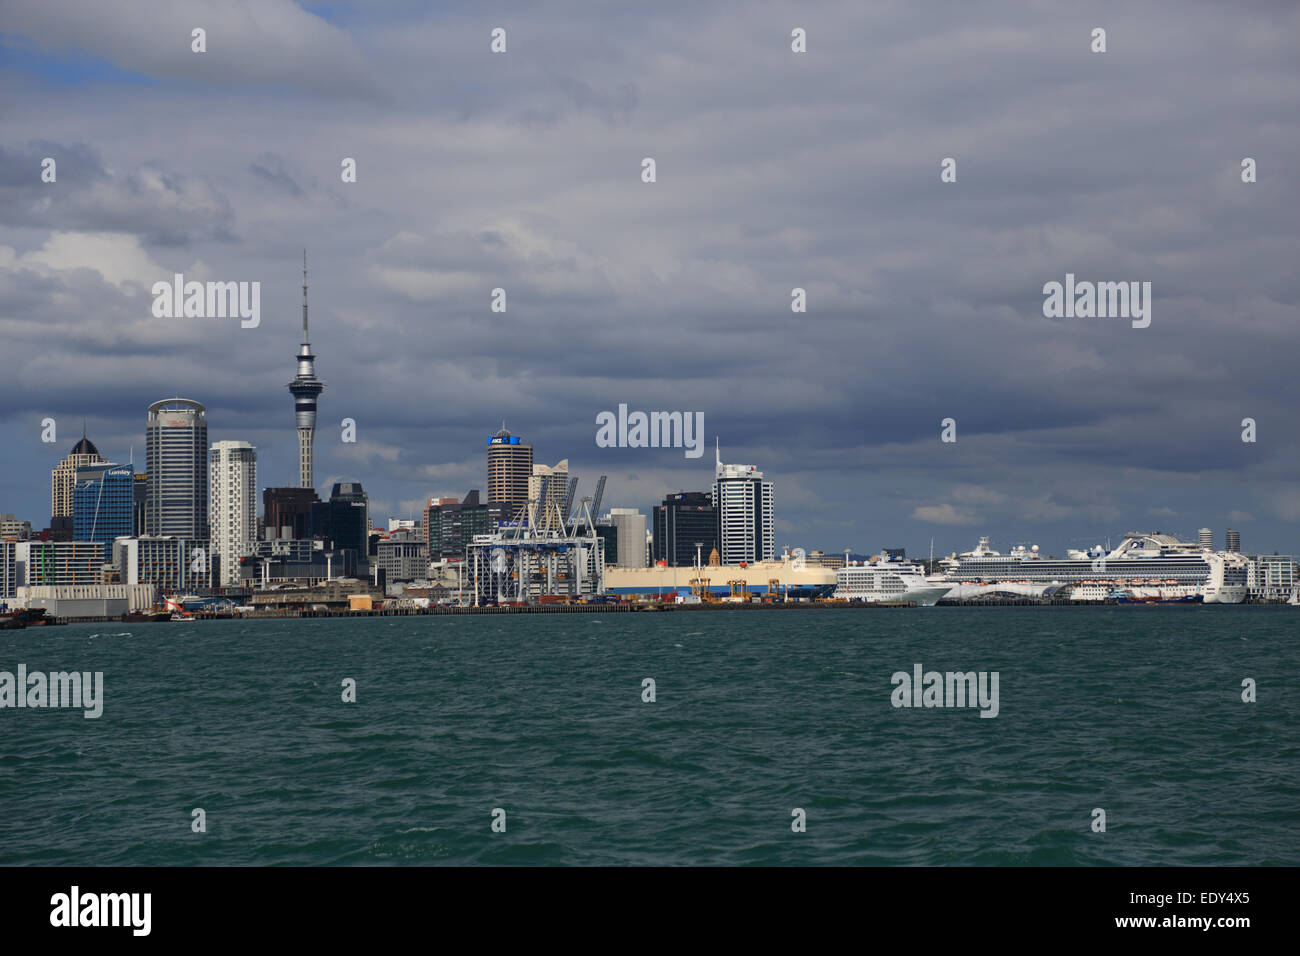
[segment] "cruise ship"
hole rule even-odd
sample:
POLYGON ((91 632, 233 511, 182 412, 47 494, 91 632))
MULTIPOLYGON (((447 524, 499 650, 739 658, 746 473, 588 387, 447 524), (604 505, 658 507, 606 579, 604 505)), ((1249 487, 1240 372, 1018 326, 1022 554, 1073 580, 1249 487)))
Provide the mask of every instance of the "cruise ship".
POLYGON ((1086 551, 1068 550, 1065 560, 1041 556, 1037 546, 1016 545, 1007 555, 991 549, 988 537, 981 537, 976 549, 941 561, 946 570, 943 579, 955 585, 946 597, 959 600, 997 595, 1037 597, 1057 597, 1086 601, 1118 600, 1124 603, 1242 603, 1247 595, 1247 559, 1235 552, 1214 552, 1164 533, 1129 533, 1113 551, 1097 546, 1086 551))
POLYGON ((849 565, 836 571, 836 587, 832 595, 833 599, 874 603, 913 603, 919 606, 933 606, 951 590, 953 584, 928 580, 922 567, 907 561, 896 554, 884 551, 874 563, 849 565))

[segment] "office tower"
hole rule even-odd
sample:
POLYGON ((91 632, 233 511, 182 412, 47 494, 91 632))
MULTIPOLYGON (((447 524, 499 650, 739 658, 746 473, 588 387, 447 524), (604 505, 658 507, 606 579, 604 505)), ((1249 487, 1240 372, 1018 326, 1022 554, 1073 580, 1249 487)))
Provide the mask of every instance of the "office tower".
POLYGON ((431 498, 424 514, 424 533, 428 548, 427 553, 430 560, 463 559, 467 545, 472 542, 475 535, 495 533, 500 522, 510 520, 508 508, 497 502, 481 502, 479 490, 473 489, 460 501, 454 498, 431 498))
POLYGON ((320 500, 314 488, 278 487, 263 489, 263 506, 265 535, 267 539, 286 540, 300 540, 312 537, 311 516, 312 506, 320 500))
POLYGON ((521 443, 520 437, 511 434, 504 427, 488 440, 487 456, 488 476, 487 494, 488 500, 503 505, 508 512, 507 519, 513 518, 520 509, 526 507, 529 499, 529 485, 533 470, 533 447, 521 443))
POLYGON ((79 466, 76 471, 76 483, 73 496, 74 541, 95 542, 108 546, 118 537, 128 537, 134 534, 134 466, 102 462, 96 464, 79 466))
POLYGON ((51 517, 71 517, 73 513, 73 492, 75 485, 75 472, 78 467, 107 461, 98 452, 95 446, 83 434, 83 438, 77 443, 69 454, 56 465, 51 474, 51 517))
POLYGON ((719 533, 719 551, 722 564, 726 565, 774 559, 773 504, 773 487, 753 465, 723 465, 719 451, 715 451, 715 478, 712 499, 717 512, 719 533))
POLYGON ((717 513, 710 495, 702 492, 685 492, 666 496, 662 504, 653 508, 653 563, 664 561, 668 566, 692 567, 697 560, 697 544, 702 561, 717 544, 717 513))
POLYGON ((528 488, 528 500, 537 503, 535 518, 537 528, 545 530, 560 530, 561 525, 556 516, 556 508, 562 510, 568 493, 569 477, 569 461, 565 459, 552 466, 541 464, 533 466, 528 488), (545 484, 545 499, 540 498, 545 484))
POLYGON ((209 512, 211 553, 219 562, 219 586, 233 586, 239 583, 239 559, 250 552, 256 537, 257 489, 256 474, 256 450, 251 444, 241 441, 223 441, 212 444, 210 458, 210 503, 209 512))
POLYGON ((153 403, 148 410, 146 436, 147 497, 145 515, 145 534, 152 536, 171 535, 192 540, 208 538, 208 449, 206 411, 202 404, 188 399, 174 398, 153 403))
POLYGON ((1241 549, 1240 532, 1230 528, 1226 530, 1226 551, 1236 553, 1240 553, 1241 549))
POLYGON ((647 568, 647 549, 646 545, 647 527, 646 516, 635 509, 623 508, 612 508, 609 513, 609 524, 616 528, 617 565, 623 568, 647 568))
POLYGON ((350 550, 355 552, 358 568, 363 567, 367 562, 369 548, 368 497, 359 482, 340 482, 333 485, 330 500, 311 505, 311 536, 328 539, 332 551, 350 550))
POLYGON ((304 249, 302 320, 303 318, 302 341, 297 357, 297 375, 287 386, 293 396, 299 449, 299 488, 314 488, 314 472, 313 449, 318 397, 323 390, 325 384, 315 376, 314 357, 309 343, 306 252, 304 249))
POLYGON ((1201 528, 1198 533, 1199 543, 1200 547, 1205 550, 1213 550, 1213 534, 1212 529, 1206 528, 1201 528))

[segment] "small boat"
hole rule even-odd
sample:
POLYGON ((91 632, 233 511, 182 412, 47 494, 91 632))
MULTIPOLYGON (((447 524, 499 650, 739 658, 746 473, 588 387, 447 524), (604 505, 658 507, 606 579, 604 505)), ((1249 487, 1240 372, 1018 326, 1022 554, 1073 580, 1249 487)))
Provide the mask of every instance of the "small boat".
POLYGON ((181 622, 192 623, 197 620, 192 615, 174 611, 169 619, 172 622, 181 622))

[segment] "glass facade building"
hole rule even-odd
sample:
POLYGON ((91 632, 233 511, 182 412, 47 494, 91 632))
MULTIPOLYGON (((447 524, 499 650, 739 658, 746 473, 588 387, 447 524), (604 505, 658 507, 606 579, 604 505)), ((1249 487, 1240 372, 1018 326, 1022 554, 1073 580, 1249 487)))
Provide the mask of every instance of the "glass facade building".
POLYGON ((133 466, 102 463, 77 467, 73 499, 74 540, 111 545, 116 537, 128 537, 134 534, 135 512, 135 479, 133 466))

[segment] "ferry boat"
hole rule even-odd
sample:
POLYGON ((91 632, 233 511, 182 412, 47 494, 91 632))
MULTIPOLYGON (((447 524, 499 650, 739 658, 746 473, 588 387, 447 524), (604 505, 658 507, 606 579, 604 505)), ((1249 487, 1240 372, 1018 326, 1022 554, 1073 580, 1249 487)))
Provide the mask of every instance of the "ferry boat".
POLYGON ((1097 546, 1086 551, 1069 550, 1065 559, 1042 557, 1037 546, 1016 545, 1007 555, 991 549, 988 537, 981 537, 975 550, 944 560, 945 579, 956 585, 948 597, 957 599, 994 590, 1002 593, 1036 597, 1060 596, 1085 601, 1121 600, 1143 603, 1242 603, 1247 597, 1247 558, 1235 552, 1213 552, 1161 532, 1127 534, 1114 550, 1097 546))
POLYGON ((913 603, 919 606, 933 606, 951 590, 952 583, 927 580, 923 567, 884 551, 875 563, 856 564, 836 570, 836 585, 832 599, 875 603, 913 603))

